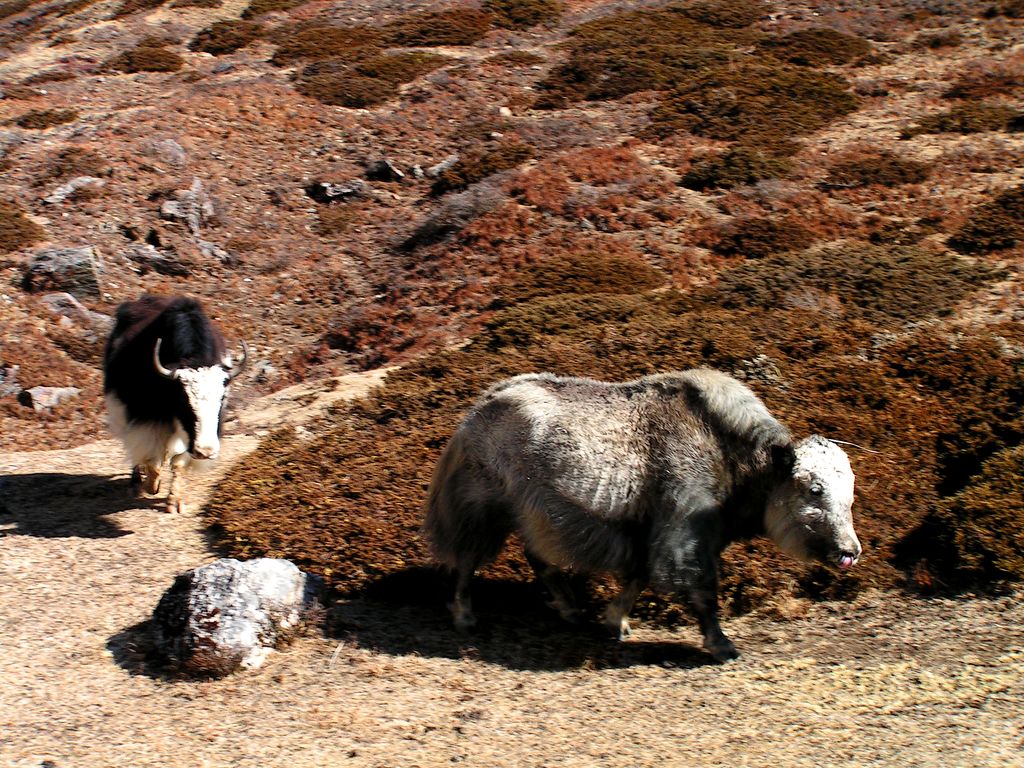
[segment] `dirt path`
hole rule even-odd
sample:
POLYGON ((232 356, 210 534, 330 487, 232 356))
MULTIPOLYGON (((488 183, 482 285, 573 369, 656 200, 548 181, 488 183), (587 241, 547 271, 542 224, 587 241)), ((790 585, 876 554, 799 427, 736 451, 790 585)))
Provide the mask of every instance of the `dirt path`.
MULTIPOLYGON (((726 625, 745 656, 724 667, 707 664, 690 627, 674 632, 640 627, 628 644, 613 644, 551 623, 540 613, 521 616, 482 613, 484 628, 469 640, 454 635, 440 610, 357 601, 336 608, 331 638, 302 638, 256 672, 213 682, 169 682, 147 675, 135 649, 144 640, 137 629, 177 573, 213 559, 196 514, 176 516, 128 499, 125 467, 118 444, 105 440, 70 450, 0 455, 0 766, 316 766, 428 766, 461 763, 484 766, 782 765, 1024 766, 1024 594, 993 600, 917 600, 875 593, 848 604, 812 606, 803 618, 782 623, 749 616, 726 625)), ((320 401, 365 391, 371 377, 279 393, 237 415, 221 470, 254 447, 261 429, 314 414, 320 401)), ((189 483, 188 497, 201 496, 217 476, 211 472, 189 483)))

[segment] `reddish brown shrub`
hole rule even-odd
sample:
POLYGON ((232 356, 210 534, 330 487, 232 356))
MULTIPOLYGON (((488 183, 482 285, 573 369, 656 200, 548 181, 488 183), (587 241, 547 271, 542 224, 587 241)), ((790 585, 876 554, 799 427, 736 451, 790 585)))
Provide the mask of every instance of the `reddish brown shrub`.
POLYGON ((515 196, 525 204, 552 213, 560 215, 567 213, 567 203, 572 187, 568 177, 559 170, 546 166, 530 169, 520 174, 508 185, 509 193, 515 196))
POLYGON ((989 99, 995 96, 1012 96, 1024 92, 1024 58, 1018 56, 1002 59, 990 59, 971 62, 959 76, 944 95, 949 98, 977 101, 989 99))
POLYGON ((484 0, 483 7, 494 16, 494 25, 512 29, 526 29, 541 24, 555 24, 560 18, 563 11, 562 3, 557 0, 484 0))
POLYGON ((250 19, 267 13, 287 11, 305 4, 309 0, 251 0, 250 4, 241 12, 241 19, 250 19))
POLYGON ((973 254, 988 253, 1013 247, 1024 238, 1024 184, 1002 192, 992 201, 973 210, 967 222, 955 232, 948 242, 950 246, 962 253, 973 254))
POLYGON ((431 189, 433 194, 438 195, 449 191, 463 189, 493 174, 516 167, 533 157, 533 148, 517 140, 507 139, 496 145, 486 145, 474 147, 463 153, 454 165, 440 174, 431 189))
POLYGON ((27 216, 20 206, 13 203, 0 201, 0 253, 7 253, 24 248, 44 238, 45 234, 44 230, 27 216))
POLYGON ((383 41, 381 33, 373 28, 360 26, 345 28, 321 24, 308 24, 285 28, 275 33, 275 39, 280 43, 270 61, 277 66, 286 66, 296 61, 305 59, 317 61, 326 60, 354 62, 371 57, 379 53, 383 41))
POLYGON ((163 47, 140 45, 135 48, 126 51, 113 58, 105 64, 108 69, 129 73, 148 72, 175 72, 181 70, 185 62, 180 55, 163 47))
POLYGON ((460 45, 471 45, 486 35, 490 29, 493 18, 490 13, 471 8, 425 12, 407 15, 386 26, 385 33, 391 45, 400 47, 460 45))
POLYGON ((830 165, 828 184, 841 187, 858 187, 876 184, 889 187, 911 183, 920 183, 926 180, 932 171, 930 164, 902 157, 885 150, 867 152, 864 156, 857 152, 837 161, 830 165))
POLYGON ((949 133, 969 134, 992 131, 1017 131, 1024 130, 1024 113, 1014 108, 999 104, 972 104, 958 106, 945 112, 928 116, 903 131, 900 137, 905 139, 924 134, 949 133))
POLYGON ((189 50, 205 52, 215 55, 222 55, 234 52, 246 46, 260 37, 263 32, 262 26, 257 23, 241 20, 229 20, 217 22, 200 31, 189 45, 189 50))
POLYGON ((845 34, 831 28, 813 28, 793 32, 783 36, 766 38, 759 42, 761 49, 781 60, 796 64, 815 67, 845 64, 869 53, 871 49, 870 44, 862 38, 845 34))
POLYGON ((51 127, 72 122, 78 119, 78 111, 71 109, 49 109, 47 110, 32 110, 7 122, 22 128, 36 130, 42 130, 51 127))
POLYGON ((807 228, 791 219, 748 218, 730 222, 719 231, 717 242, 711 247, 715 252, 728 256, 738 255, 748 258, 762 258, 777 253, 794 250, 804 250, 814 243, 817 238, 807 228))

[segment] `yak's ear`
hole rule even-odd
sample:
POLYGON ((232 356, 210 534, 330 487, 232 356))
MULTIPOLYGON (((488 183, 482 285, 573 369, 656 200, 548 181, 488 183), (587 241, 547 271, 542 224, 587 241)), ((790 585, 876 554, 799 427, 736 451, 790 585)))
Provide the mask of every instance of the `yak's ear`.
POLYGON ((782 478, 786 478, 792 475, 793 468, 795 464, 795 450, 792 443, 771 445, 771 455, 772 467, 777 477, 782 478))

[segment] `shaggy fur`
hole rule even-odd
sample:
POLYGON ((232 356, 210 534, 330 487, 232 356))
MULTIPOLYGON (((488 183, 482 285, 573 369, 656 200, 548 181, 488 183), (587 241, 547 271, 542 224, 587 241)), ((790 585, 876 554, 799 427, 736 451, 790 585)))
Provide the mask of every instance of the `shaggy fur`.
POLYGON ((617 573, 625 582, 623 593, 610 605, 605 622, 620 635, 628 634, 627 613, 643 585, 684 594, 700 620, 708 650, 719 659, 733 658, 737 652, 719 628, 717 616, 717 560, 726 543, 770 532, 788 552, 849 567, 861 554, 850 516, 854 479, 846 456, 837 446, 815 435, 797 445, 747 386, 722 373, 704 368, 616 383, 532 373, 494 385, 469 412, 441 456, 429 491, 424 528, 438 560, 459 574, 453 609, 457 626, 473 625, 467 586, 474 571, 497 556, 511 531, 521 533, 531 563, 552 594, 552 604, 570 619, 576 615, 563 571, 617 573))
POLYGON ((193 298, 144 295, 141 299, 118 306, 115 326, 107 343, 104 370, 104 385, 110 430, 123 441, 133 468, 133 485, 154 494, 159 490, 162 466, 170 460, 172 472, 167 507, 180 511, 184 507, 175 490, 179 473, 195 459, 212 459, 218 456, 221 418, 231 376, 231 363, 222 336, 193 298), (153 358, 159 341, 159 363, 174 373, 168 378, 157 372, 153 358))

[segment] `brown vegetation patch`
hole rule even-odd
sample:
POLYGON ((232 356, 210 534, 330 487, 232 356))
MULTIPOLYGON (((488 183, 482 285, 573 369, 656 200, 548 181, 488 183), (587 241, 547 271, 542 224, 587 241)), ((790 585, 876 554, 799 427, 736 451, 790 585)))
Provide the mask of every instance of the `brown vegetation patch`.
POLYGON ((63 82, 75 79, 77 75, 71 71, 60 69, 52 69, 42 71, 29 76, 21 81, 21 85, 28 86, 54 82, 63 82))
POLYGON ((667 283, 667 276, 645 262, 640 254, 627 247, 622 247, 616 251, 593 248, 574 253, 544 258, 525 267, 498 290, 495 306, 505 306, 541 297, 572 293, 577 294, 620 294, 643 293, 667 283))
POLYGON ((806 249, 816 241, 816 236, 807 228, 790 218, 744 218, 728 223, 718 232, 716 240, 711 247, 715 252, 728 256, 742 256, 748 258, 762 258, 781 252, 806 249))
POLYGON ((759 0, 698 0, 684 5, 675 6, 674 9, 695 21, 712 26, 736 29, 747 27, 766 16, 771 8, 768 4, 759 0))
POLYGON ((159 7, 164 4, 167 0, 124 0, 114 14, 114 18, 120 18, 141 11, 149 11, 159 7))
POLYGON ((870 44, 862 38, 846 34, 830 28, 814 28, 796 31, 780 37, 768 37, 759 42, 759 47, 764 51, 781 60, 800 65, 814 67, 846 64, 869 53, 871 49, 870 44))
POLYGON ((209 53, 215 55, 222 55, 234 52, 248 45, 263 35, 262 25, 254 22, 239 20, 226 20, 217 22, 199 32, 189 45, 189 50, 209 53))
POLYGON ((857 98, 849 89, 849 84, 840 76, 789 65, 776 67, 760 64, 744 64, 733 68, 722 69, 689 86, 673 91, 652 111, 650 132, 660 138, 683 130, 713 139, 776 143, 786 137, 801 135, 819 129, 834 119, 855 110, 859 104, 857 98))
POLYGON ((1024 95, 1024 57, 1018 55, 1002 59, 987 59, 974 62, 967 66, 944 95, 948 98, 971 100, 975 101, 989 99, 996 96, 1017 96, 1024 95))
POLYGON ((983 583, 1001 579, 1024 580, 1024 445, 1001 450, 985 462, 979 475, 963 490, 948 500, 936 521, 952 539, 960 575, 975 583, 983 583))
POLYGON ((245 19, 249 19, 272 12, 280 12, 287 11, 305 4, 308 0, 251 0, 250 4, 241 12, 241 18, 245 19))
POLYGON ((275 34, 275 39, 279 42, 279 46, 272 57, 270 62, 278 66, 286 66, 298 60, 329 60, 353 62, 378 54, 383 41, 381 33, 373 28, 362 26, 342 27, 320 24, 307 24, 278 30, 275 34))
POLYGON ((354 67, 360 75, 380 80, 394 86, 409 82, 440 67, 452 60, 448 57, 426 52, 408 51, 376 56, 361 62, 354 67))
POLYGON ((366 108, 379 105, 397 96, 397 87, 437 68, 448 62, 449 58, 435 54, 415 51, 378 55, 375 49, 349 49, 348 53, 352 58, 318 61, 305 67, 297 80, 296 91, 327 104, 352 108, 366 108), (359 57, 370 54, 368 58, 359 61, 359 57))
POLYGON ((322 237, 334 237, 347 233, 357 217, 357 212, 348 205, 333 205, 329 206, 320 206, 317 211, 318 220, 314 228, 315 232, 322 237))
POLYGON ((563 14, 563 4, 557 0, 485 0, 482 8, 493 15, 493 23, 497 26, 513 29, 526 29, 541 24, 556 24, 563 14))
POLYGON ((789 158, 769 147, 762 147, 740 144, 719 155, 703 158, 694 163, 681 180, 681 185, 687 188, 701 191, 711 188, 728 188, 755 183, 762 180, 785 177, 793 167, 789 158))
POLYGON ((463 189, 493 174, 516 167, 532 158, 534 153, 533 148, 516 139, 506 139, 497 144, 486 144, 474 147, 463 153, 454 165, 440 174, 432 186, 431 190, 433 194, 438 195, 450 191, 463 189))
POLYGON ((902 157, 886 150, 878 150, 846 157, 831 164, 829 170, 828 185, 842 187, 860 187, 876 184, 889 187, 912 183, 920 183, 926 180, 931 172, 931 164, 902 157))
POLYGON ((538 86, 542 93, 535 104, 539 108, 561 108, 575 101, 615 99, 639 91, 677 87, 691 83, 709 69, 727 64, 736 55, 738 48, 756 39, 756 33, 741 29, 722 29, 697 21, 676 5, 664 9, 631 11, 597 19, 574 28, 567 44, 570 49, 569 59, 550 73, 538 86))
POLYGON ((405 16, 388 25, 384 29, 390 44, 398 47, 471 45, 486 35, 491 27, 493 16, 488 12, 471 8, 456 9, 416 13, 405 16))
POLYGON ((972 254, 988 253, 1013 247, 1024 238, 1024 185, 1007 190, 998 195, 994 200, 975 209, 971 213, 967 222, 955 232, 948 242, 951 247, 963 253, 972 254))
POLYGON ((48 109, 44 110, 32 110, 7 122, 25 129, 40 130, 72 122, 78 119, 78 112, 73 109, 48 109))
POLYGON ((5 19, 20 13, 28 8, 32 4, 30 0, 5 0, 0 3, 0 19, 5 19))
POLYGON ((151 45, 141 44, 136 47, 122 53, 108 61, 106 65, 108 69, 127 73, 150 72, 175 72, 181 70, 184 65, 184 59, 178 54, 160 45, 151 45))
POLYGON ((544 64, 546 60, 543 56, 529 51, 523 51, 515 50, 496 54, 485 59, 484 62, 488 64, 512 66, 519 67, 531 66, 544 64))
POLYGON ((41 183, 53 180, 67 179, 77 176, 90 176, 97 177, 110 175, 112 169, 109 162, 94 150, 79 146, 67 146, 61 150, 47 162, 44 174, 37 181, 41 183))
POLYGON ((864 317, 882 325, 898 320, 914 320, 932 315, 948 315, 956 304, 979 286, 993 279, 996 273, 986 266, 970 264, 948 251, 933 252, 916 247, 880 247, 863 243, 851 242, 797 253, 786 253, 761 260, 746 262, 722 273, 716 286, 710 290, 709 299, 727 307, 781 307, 822 306, 852 316, 864 317))
POLYGON ((971 103, 958 106, 945 112, 925 117, 901 133, 901 138, 911 138, 918 135, 945 133, 969 134, 993 131, 1017 131, 1024 130, 1024 112, 1009 106, 999 104, 971 103))
POLYGON ((20 206, 13 203, 0 201, 0 253, 8 253, 29 246, 45 238, 45 231, 27 216, 20 206))

